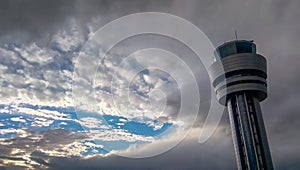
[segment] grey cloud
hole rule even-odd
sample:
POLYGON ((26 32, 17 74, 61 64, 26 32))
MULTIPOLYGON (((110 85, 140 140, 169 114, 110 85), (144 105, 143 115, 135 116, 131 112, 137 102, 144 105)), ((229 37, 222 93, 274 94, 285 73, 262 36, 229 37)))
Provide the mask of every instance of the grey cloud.
POLYGON ((61 147, 60 144, 64 145, 70 143, 79 139, 83 139, 86 138, 86 135, 80 133, 76 134, 70 132, 63 129, 52 129, 48 130, 39 132, 33 132, 27 131, 26 137, 18 136, 15 137, 11 139, 7 139, 2 142, 7 143, 9 144, 5 146, 1 145, 1 149, 6 150, 6 151, 14 148, 25 149, 27 151, 33 151, 38 147, 40 147, 46 149, 53 149, 53 147, 61 147), (25 146, 28 145, 28 147, 25 146))
POLYGON ((39 38, 43 37, 42 33, 48 33, 43 31, 46 29, 51 30, 63 23, 66 18, 70 13, 68 12, 73 8, 71 3, 65 2, 56 3, 53 1, 34 1, 28 2, 16 0, 14 1, 3 1, 0 8, 1 14, 0 20, 1 24, 1 33, 0 35, 6 37, 9 39, 11 38, 8 36, 18 36, 16 35, 25 36, 30 36, 23 38, 29 38, 33 35, 35 35, 39 38))
POLYGON ((2 86, 1 91, 1 96, 7 98, 7 102, 16 100, 18 97, 18 95, 29 96, 30 99, 37 97, 40 101, 53 100, 51 101, 59 100, 65 96, 68 91, 72 91, 70 89, 72 65, 72 58, 66 56, 62 56, 52 50, 47 50, 46 48, 38 46, 35 44, 31 44, 31 45, 19 47, 15 45, 7 45, 1 48, 0 55, 1 60, 0 63, 2 68, 1 72, 0 81, 2 86))
MULTIPOLYGON (((2 2, 0 9, 3 15, 0 16, 0 30, 1 42, 11 42, 27 40, 34 41, 47 41, 52 38, 47 34, 53 34, 57 29, 65 26, 65 22, 70 18, 76 18, 84 27, 89 22, 95 22, 92 29, 96 29, 103 24, 126 14, 145 11, 154 11, 167 12, 187 19, 196 25, 205 32, 215 45, 233 39, 233 30, 237 28, 240 39, 255 39, 259 52, 267 57, 269 74, 268 80, 269 84, 269 98, 262 103, 265 121, 269 137, 275 168, 280 169, 299 169, 298 161, 299 149, 297 142, 299 138, 299 97, 298 89, 300 81, 299 77, 300 71, 298 48, 300 36, 299 11, 300 2, 296 0, 284 1, 276 0, 250 1, 224 0, 202 1, 190 0, 192 1, 153 1, 149 2, 127 1, 92 1, 85 3, 87 1, 57 2, 41 2, 33 1, 29 2, 13 1, 2 2), (95 16, 100 16, 100 20, 92 21, 95 16)), ((198 150, 198 145, 181 145, 181 147, 155 158, 140 160, 131 160, 116 157, 104 158, 96 158, 85 160, 53 158, 53 169, 63 169, 76 165, 77 169, 89 167, 96 167, 100 164, 108 168, 112 167, 119 168, 115 161, 120 162, 120 168, 139 168, 149 166, 149 169, 159 168, 159 163, 163 168, 174 167, 167 162, 174 162, 178 169, 184 168, 179 163, 184 162, 186 166, 192 165, 199 167, 221 169, 231 169, 235 167, 233 157, 233 149, 230 142, 226 145, 219 145, 224 139, 213 142, 209 140, 206 144, 214 147, 202 147, 198 150), (203 159, 202 162, 195 158, 203 159), (212 152, 217 152, 214 156, 212 152), (219 157, 214 157, 220 153, 219 157)), ((205 97, 202 102, 205 107, 201 107, 201 113, 205 112, 209 104, 208 78, 205 71, 191 60, 187 61, 199 76, 200 92, 205 97)), ((58 57, 51 67, 60 68, 60 64, 65 60, 58 57)), ((224 126, 228 125, 228 117, 224 116, 221 122, 224 126)), ((197 127, 200 126, 206 115, 200 115, 197 127)), ((170 100, 169 104, 176 108, 177 100, 170 100)), ((175 47, 160 46, 164 41, 156 46, 171 49, 175 47)), ((134 47, 136 48, 147 47, 147 44, 134 47)), ((181 56, 180 48, 175 48, 181 56)), ((8 60, 0 60, 5 63, 8 60)))
POLYGON ((13 42, 28 42, 37 41, 42 43, 46 43, 51 40, 51 36, 60 28, 65 26, 65 24, 70 18, 74 18, 79 21, 85 26, 94 19, 100 16, 101 18, 101 24, 97 23, 99 27, 112 19, 115 19, 123 15, 129 14, 133 12, 137 12, 154 9, 153 10, 161 9, 167 6, 171 1, 160 2, 159 7, 153 2, 137 1, 139 0, 129 1, 119 0, 115 1, 103 0, 99 1, 95 0, 86 1, 82 0, 62 1, 44 1, 32 0, 28 1, 16 0, 10 1, 6 0, 1 2, 0 11, 0 31, 1 43, 8 41, 13 42))
MULTIPOLYGON (((203 3, 199 2, 185 6, 189 10, 183 10, 179 12, 181 16, 190 20, 205 32, 216 46, 234 38, 233 30, 237 28, 240 39, 253 39, 257 46, 258 52, 266 57, 268 61, 268 84, 269 96, 262 104, 264 120, 267 130, 275 168, 282 169, 299 169, 297 162, 299 151, 296 141, 299 141, 299 128, 297 127, 299 123, 299 91, 298 89, 300 81, 299 76, 300 72, 299 57, 298 52, 300 33, 299 35, 300 23, 296 21, 300 14, 298 9, 300 5, 299 1, 253 1, 241 1, 229 0, 225 1, 213 1, 206 7, 212 9, 203 14, 201 11, 197 11, 203 3)), ((178 11, 185 3, 177 0, 174 6, 178 11)), ((222 123, 228 123, 227 115, 223 118, 222 123)))
POLYGON ((16 165, 12 163, 14 161, 18 161, 23 162, 24 167, 19 168, 41 168, 41 164, 46 166, 49 164, 41 157, 35 156, 34 153, 42 149, 43 150, 58 151, 64 153, 63 147, 76 141, 79 141, 87 138, 88 137, 84 134, 77 133, 77 134, 72 133, 63 129, 52 129, 44 131, 38 132, 34 132, 26 131, 26 137, 19 136, 15 136, 14 138, 2 140, 1 142, 0 149, 1 153, 0 154, 0 158, 5 162, 1 164, 9 168, 10 166, 14 169, 20 166, 17 163, 16 165), (25 154, 30 155, 30 161, 34 161, 40 164, 32 164, 26 159, 24 157, 25 154), (18 150, 18 153, 13 151, 18 150), (8 164, 7 162, 12 162, 8 164))
MULTIPOLYGON (((197 138, 188 138, 171 150, 167 152, 157 156, 148 158, 136 159, 122 157, 113 155, 108 157, 95 157, 83 160, 79 158, 62 158, 50 157, 43 155, 44 159, 50 159, 49 164, 50 169, 119 169, 162 169, 171 169, 169 170, 178 169, 187 169, 191 170, 198 169, 234 169, 235 167, 232 142, 231 143, 231 138, 228 134, 222 134, 218 137, 214 136, 207 142, 203 144, 199 144, 197 138)), ((221 128, 219 133, 223 132, 221 128)))

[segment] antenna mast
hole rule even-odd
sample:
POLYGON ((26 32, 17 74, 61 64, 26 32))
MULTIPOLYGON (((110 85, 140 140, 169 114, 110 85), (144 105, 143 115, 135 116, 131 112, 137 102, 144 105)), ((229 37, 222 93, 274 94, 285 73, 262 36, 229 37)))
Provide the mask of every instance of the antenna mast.
POLYGON ((234 32, 236 40, 238 40, 237 34, 237 30, 234 30, 234 32))

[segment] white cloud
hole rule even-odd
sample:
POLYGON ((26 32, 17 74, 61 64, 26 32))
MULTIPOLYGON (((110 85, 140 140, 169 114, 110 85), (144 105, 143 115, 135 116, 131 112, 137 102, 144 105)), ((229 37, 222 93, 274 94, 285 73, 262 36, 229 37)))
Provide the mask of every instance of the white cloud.
POLYGON ((154 120, 160 117, 168 117, 174 113, 168 113, 168 111, 172 111, 172 109, 165 110, 167 98, 177 90, 176 82, 165 73, 161 71, 150 70, 150 74, 142 72, 138 74, 136 72, 141 68, 142 64, 133 57, 129 59, 124 57, 122 53, 122 47, 118 47, 118 50, 111 52, 104 58, 100 58, 104 47, 91 40, 83 50, 80 55, 80 57, 76 62, 75 66, 74 83, 75 87, 73 92, 76 106, 83 110, 87 110, 101 114, 107 114, 122 116, 128 119, 136 119, 142 122, 147 119, 150 119, 154 120), (153 88, 158 88, 165 94, 153 93, 153 88))
POLYGON ((121 129, 98 129, 96 130, 91 130, 87 131, 87 133, 90 138, 94 140, 109 141, 119 141, 134 142, 141 141, 146 142, 150 142, 154 140, 154 138, 152 137, 140 135, 135 135, 137 134, 130 133, 125 130, 121 129))
POLYGON ((11 119, 11 120, 17 122, 21 122, 25 123, 26 121, 26 120, 20 117, 14 117, 12 118, 11 119))
POLYGON ((54 43, 58 49, 59 48, 61 51, 66 52, 71 52, 73 51, 84 43, 85 39, 83 30, 79 27, 74 19, 68 23, 67 27, 60 31, 55 35, 54 35, 52 43, 54 43))
POLYGON ((25 129, 20 129, 8 128, 6 129, 0 129, 0 134, 3 135, 10 133, 16 133, 18 135, 22 135, 26 133, 25 129))
POLYGON ((80 120, 80 124, 84 127, 88 128, 89 129, 93 129, 97 128, 98 130, 98 128, 103 129, 109 129, 108 125, 107 125, 101 120, 96 118, 90 117, 85 117, 78 119, 80 120))
MULTIPOLYGON (((121 156, 138 158, 145 157, 150 157, 164 153, 169 150, 174 148, 182 142, 191 141, 197 142, 201 129, 202 128, 193 128, 189 131, 176 128, 178 129, 173 129, 175 130, 170 133, 166 134, 160 138, 152 141, 151 143, 135 144, 131 145, 130 147, 124 150, 115 150, 109 153, 112 155, 121 155, 121 156)), ((225 138, 227 143, 230 138, 230 134, 227 129, 223 127, 219 127, 216 132, 211 138, 215 141, 221 141, 225 138), (224 133, 224 131, 227 131, 227 132, 224 133)), ((202 144, 198 143, 199 147, 202 144)), ((220 142, 221 146, 222 142, 220 142)))
POLYGON ((78 49, 78 51, 85 40, 85 34, 77 24, 75 20, 73 20, 68 23, 66 28, 59 30, 50 43, 50 46, 46 46, 46 47, 34 42, 25 46, 24 44, 6 44, 0 47, 0 69, 1 73, 0 78, 0 82, 1 86, 0 93, 1 98, 0 103, 5 104, 9 104, 14 102, 21 103, 26 103, 38 105, 59 106, 71 106, 72 104, 71 88, 73 63, 78 52, 73 50, 78 49), (67 54, 59 53, 62 51, 69 53, 67 54), (61 51, 57 51, 59 48, 61 51))
POLYGON ((119 121, 122 122, 127 122, 127 120, 123 118, 120 118, 119 121))
POLYGON ((42 117, 35 117, 33 122, 31 124, 32 127, 45 127, 50 126, 53 122, 54 124, 54 120, 50 120, 42 117))
POLYGON ((85 152, 87 148, 87 146, 80 142, 76 141, 66 145, 62 145, 61 147, 57 148, 51 148, 39 149, 39 151, 46 154, 50 156, 59 157, 70 157, 77 156, 82 157, 82 152, 85 152))
POLYGON ((51 119, 58 120, 74 120, 70 118, 70 115, 59 112, 58 111, 42 109, 37 109, 37 110, 29 108, 21 107, 19 107, 18 110, 18 112, 29 115, 46 118, 46 119, 39 118, 40 121, 51 119))
POLYGON ((17 48, 19 47, 14 47, 14 50, 17 52, 28 61, 31 62, 35 62, 43 64, 51 62, 52 58, 56 55, 60 55, 58 53, 49 49, 39 47, 36 43, 32 43, 32 44, 25 46, 27 47, 23 47, 17 48))
POLYGON ((70 98, 71 84, 71 72, 66 70, 60 70, 56 60, 58 60, 58 53, 50 49, 39 47, 34 43, 28 46, 18 46, 12 45, 0 48, 0 68, 2 69, 0 78, 0 82, 2 85, 0 92, 2 99, 0 99, 0 103, 7 104, 14 102, 23 103, 28 103, 42 105, 62 106, 66 105, 70 105, 70 98))

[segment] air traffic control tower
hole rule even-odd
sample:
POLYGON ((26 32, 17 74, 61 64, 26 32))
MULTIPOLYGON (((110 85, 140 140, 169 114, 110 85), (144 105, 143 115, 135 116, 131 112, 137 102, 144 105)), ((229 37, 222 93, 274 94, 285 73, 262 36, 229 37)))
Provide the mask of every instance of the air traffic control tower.
POLYGON ((227 106, 229 115, 234 145, 237 164, 239 170, 272 170, 273 168, 272 161, 262 115, 260 106, 260 102, 267 98, 267 84, 266 80, 267 76, 267 65, 266 60, 263 56, 256 53, 256 46, 253 41, 239 40, 234 41, 228 42, 216 48, 215 53, 215 61, 209 69, 209 76, 216 93, 217 98, 222 105, 227 106))

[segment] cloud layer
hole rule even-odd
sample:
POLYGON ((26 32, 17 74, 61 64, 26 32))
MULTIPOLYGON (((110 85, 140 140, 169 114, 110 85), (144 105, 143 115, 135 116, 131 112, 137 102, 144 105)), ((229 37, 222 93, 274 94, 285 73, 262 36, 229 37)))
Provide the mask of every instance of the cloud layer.
MULTIPOLYGON (((79 1, 63 2, 53 1, 49 2, 29 1, 3 1, 0 5, 0 81, 1 87, 0 98, 0 169, 32 168, 75 169, 99 168, 104 169, 140 169, 146 167, 150 169, 235 169, 235 162, 227 115, 225 114, 217 131, 205 144, 198 144, 198 134, 206 115, 210 97, 208 76, 202 64, 192 52, 181 44, 165 37, 154 36, 134 37, 121 43, 113 49, 107 58, 103 59, 96 75, 96 81, 87 74, 79 76, 84 89, 93 96, 85 99, 87 103, 95 102, 96 108, 84 108, 88 111, 98 111, 84 117, 76 117, 73 107, 72 85, 74 66, 79 52, 86 41, 100 26, 121 16, 137 12, 154 11, 171 13, 187 19, 204 31, 216 46, 234 38, 233 30, 237 30, 239 39, 254 39, 260 53, 267 57, 268 63, 268 72, 269 96, 262 106, 274 164, 276 169, 299 169, 299 124, 298 103, 300 95, 298 91, 299 77, 298 47, 300 24, 296 22, 299 17, 299 1, 292 0, 283 2, 278 0, 248 1, 227 0, 199 1, 194 0, 184 1, 113 1, 79 1), (163 102, 161 93, 149 93, 155 87, 162 87, 167 95, 166 115, 149 114, 136 116, 133 112, 119 113, 109 95, 122 96, 119 85, 113 92, 110 86, 116 68, 126 56, 137 50, 151 47, 169 50, 181 57, 195 73, 201 96, 201 106, 198 119, 190 135, 174 149, 155 157, 140 159, 129 159, 107 153, 107 146, 115 146, 108 150, 113 153, 124 152, 132 153, 136 148, 128 143, 135 141, 144 142, 154 141, 153 145, 142 145, 144 152, 162 147, 168 144, 167 139, 154 139, 151 135, 171 123, 179 126, 180 122, 174 121, 180 107, 180 94, 176 82, 165 73, 150 69, 140 73, 132 80, 131 93, 131 106, 141 111, 150 110, 150 101, 163 102), (99 138, 111 142, 95 143, 84 134, 72 132, 81 132, 84 128, 91 129, 95 128, 99 138), (138 130, 127 126, 134 122, 140 127, 145 127, 149 134, 139 134, 138 130), (105 120, 111 120, 110 124, 99 120, 98 115, 107 116, 105 120), (117 148, 120 144, 111 141, 125 140, 125 147, 117 148), (88 156, 99 154, 95 157, 88 156), (95 88, 97 93, 93 95, 95 88)), ((126 70, 120 70, 119 79, 128 82, 125 75, 130 73, 126 70)), ((139 62, 132 60, 127 67, 132 69, 139 62)))

